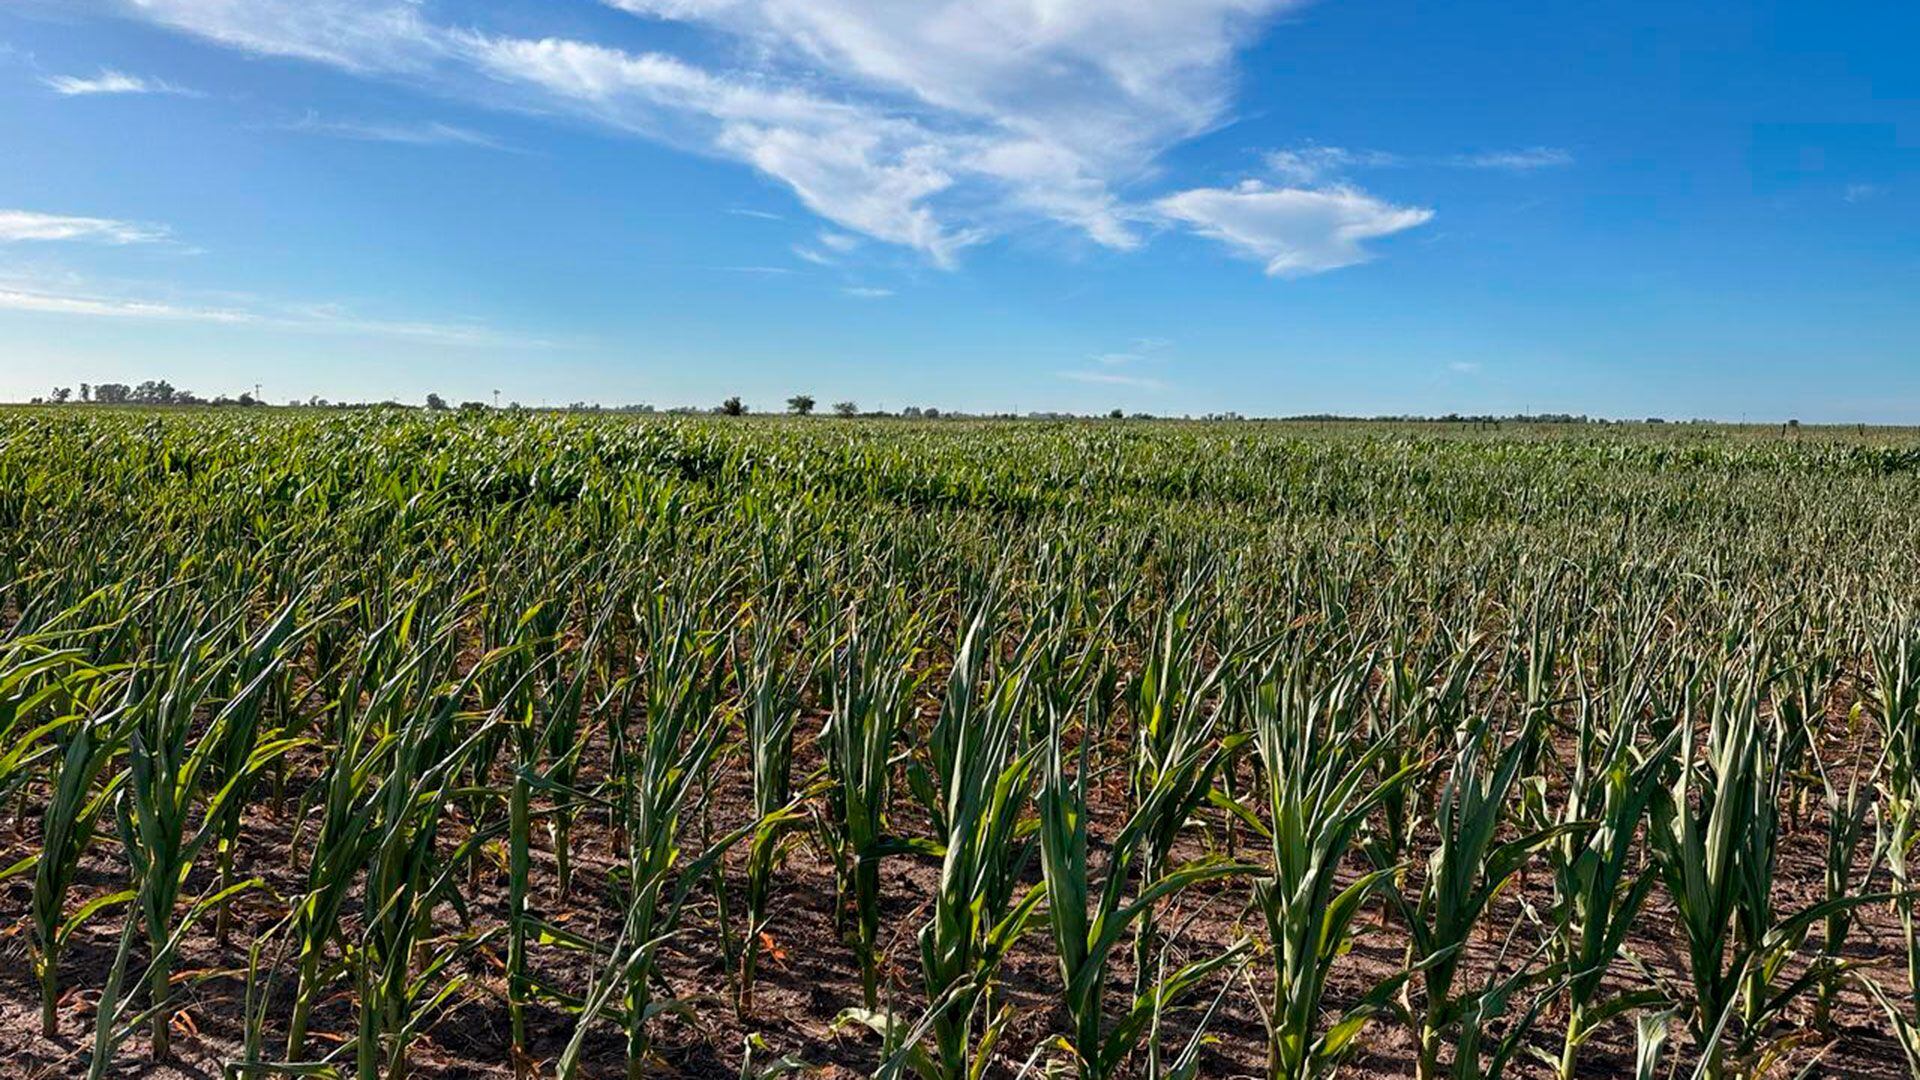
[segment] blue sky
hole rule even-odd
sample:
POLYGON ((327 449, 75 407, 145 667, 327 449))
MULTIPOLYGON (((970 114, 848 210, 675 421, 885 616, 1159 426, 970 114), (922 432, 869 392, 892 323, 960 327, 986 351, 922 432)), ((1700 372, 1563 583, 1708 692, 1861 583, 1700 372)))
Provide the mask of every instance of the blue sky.
POLYGON ((25 398, 57 385, 163 377, 207 395, 263 385, 268 398, 483 398, 705 405, 734 392, 767 409, 795 391, 877 407, 1209 413, 1529 411, 1920 422, 1920 14, 1913 4, 1430 3, 1255 0, 419 0, 16 0, 0 16, 0 397, 25 398))

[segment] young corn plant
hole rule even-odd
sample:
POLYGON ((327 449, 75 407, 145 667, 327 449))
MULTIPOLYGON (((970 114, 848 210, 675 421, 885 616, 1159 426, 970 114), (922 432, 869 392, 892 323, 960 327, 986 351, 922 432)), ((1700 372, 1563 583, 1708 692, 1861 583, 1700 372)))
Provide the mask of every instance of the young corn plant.
POLYGON ((107 907, 133 899, 131 889, 100 895, 68 914, 67 897, 77 876, 83 856, 97 835, 99 819, 117 798, 127 773, 113 768, 114 761, 124 749, 128 733, 123 710, 104 710, 105 682, 95 682, 92 691, 71 699, 78 711, 54 721, 66 729, 57 736, 65 743, 53 768, 42 819, 39 847, 30 864, 19 867, 33 872, 30 929, 35 947, 35 968, 41 996, 42 1035, 50 1038, 59 1034, 60 954, 70 936, 92 916, 107 907))
POLYGON ((44 629, 17 633, 0 648, 0 799, 16 796, 22 821, 28 813, 28 786, 38 780, 46 784, 37 849, 0 871, 0 882, 32 874, 29 929, 33 942, 35 975, 41 990, 42 1034, 50 1038, 58 1033, 59 965, 62 947, 75 930, 97 911, 131 898, 125 890, 94 899, 69 917, 65 903, 85 853, 95 839, 100 815, 111 805, 124 774, 109 767, 124 743, 123 713, 107 704, 113 695, 124 691, 126 672, 120 664, 102 666, 88 659, 86 647, 97 629, 83 626, 89 604, 85 602, 54 617, 44 629))
POLYGON ((1645 736, 1645 715, 1652 699, 1643 667, 1635 663, 1617 666, 1602 702, 1586 691, 1581 694, 1570 770, 1562 780, 1567 796, 1557 815, 1562 826, 1591 821, 1591 831, 1567 832, 1543 849, 1552 870, 1555 902, 1551 930, 1552 954, 1566 974, 1567 1022, 1559 1056, 1551 1062, 1560 1080, 1576 1076, 1581 1048, 1613 1019, 1665 1001, 1658 990, 1626 990, 1607 994, 1607 975, 1622 955, 1642 909, 1659 879, 1655 873, 1636 873, 1641 854, 1636 838, 1672 767, 1680 736, 1677 729, 1652 744, 1645 736))
MULTIPOLYGON (((604 984, 617 987, 624 1013, 628 1075, 638 1079, 650 1065, 653 1016, 678 1004, 655 1001, 654 986, 660 977, 660 950, 678 928, 686 898, 709 864, 755 826, 749 824, 682 867, 679 832, 682 812, 695 791, 708 785, 709 772, 728 729, 728 716, 719 706, 725 670, 718 657, 724 639, 702 625, 704 593, 692 586, 661 590, 646 601, 643 729, 638 733, 630 774, 616 780, 624 789, 626 855, 622 928, 604 984)), ((572 1076, 579 1066, 577 1038, 562 1061, 561 1076, 572 1076)), ((584 1032, 589 1016, 583 1016, 579 1027, 584 1032)))
POLYGON ((467 852, 491 834, 474 832, 448 853, 439 844, 449 803, 458 791, 458 778, 486 731, 483 725, 462 739, 458 733, 460 704, 489 659, 484 659, 461 680, 443 685, 391 734, 392 746, 386 757, 363 882, 361 927, 356 954, 358 1033, 354 1045, 358 1080, 405 1080, 409 1073, 408 1049, 429 1020, 465 983, 465 975, 445 977, 447 970, 480 940, 474 935, 439 933, 432 913, 444 901, 461 902, 456 874, 467 865, 467 852))
POLYGON ((990 988, 1002 961, 1026 929, 1044 892, 1038 887, 1021 890, 1020 880, 1034 847, 1022 824, 1032 793, 1032 775, 1041 745, 1023 745, 1029 671, 1021 665, 962 699, 949 694, 942 719, 956 735, 942 803, 941 873, 932 916, 919 935, 922 977, 931 1015, 929 1046, 910 1048, 908 1061, 924 1080, 980 1080, 1011 1011, 994 1007, 990 988))
POLYGON ((171 942, 176 936, 176 909, 182 888, 203 847, 216 838, 229 801, 247 778, 295 745, 295 740, 274 740, 253 745, 236 770, 202 803, 204 780, 214 775, 227 728, 253 713, 256 696, 264 690, 270 666, 284 659, 283 649, 295 628, 290 603, 257 634, 237 648, 226 645, 233 633, 232 620, 210 621, 189 608, 176 612, 157 642, 156 672, 128 707, 128 780, 116 804, 122 842, 132 871, 134 899, 150 950, 146 981, 151 1010, 151 1054, 157 1061, 169 1059, 172 991, 171 942), (219 701, 219 684, 237 673, 245 679, 219 701), (204 732, 196 722, 203 707, 215 710, 204 732))
POLYGON ((1697 1042, 1707 1049, 1700 1069, 1715 1080, 1735 1068, 1758 1071, 1770 1062, 1765 1041, 1788 1005, 1820 982, 1819 970, 1778 985, 1810 926, 1836 912, 1876 899, 1858 894, 1821 902, 1782 919, 1772 901, 1778 850, 1782 752, 1787 736, 1760 715, 1761 661, 1740 656, 1718 665, 1706 691, 1707 734, 1704 747, 1693 727, 1694 706, 1702 678, 1683 675, 1678 766, 1672 785, 1654 805, 1651 841, 1660 873, 1674 902, 1689 959, 1690 1020, 1697 1042))
MULTIPOLYGON (((230 680, 240 691, 223 711, 222 721, 208 736, 216 740, 209 783, 222 793, 220 811, 214 823, 218 889, 224 893, 234 885, 235 861, 246 811, 252 804, 263 764, 256 755, 262 745, 292 746, 294 737, 283 722, 279 729, 267 728, 265 712, 270 699, 282 685, 299 649, 312 634, 315 623, 295 624, 298 605, 290 602, 272 617, 282 625, 265 627, 265 633, 281 640, 276 650, 246 650, 236 657, 230 680)), ((215 913, 215 937, 222 944, 230 943, 232 912, 230 901, 222 901, 215 913)))
MULTIPOLYGON (((1916 842, 1920 840, 1920 625, 1902 617, 1880 633, 1872 646, 1873 698, 1884 750, 1877 845, 1884 852, 1896 896, 1894 906, 1901 923, 1909 994, 1909 1008, 1898 1014, 1900 1030, 1920 1029, 1920 926, 1916 920, 1916 883, 1912 863, 1916 842)), ((1885 1005, 1892 999, 1883 991, 1876 989, 1877 998, 1885 1005)), ((1920 1053, 1920 1043, 1915 1043, 1913 1053, 1920 1053)))
MULTIPOLYGON (((308 1064, 309 1027, 314 1010, 343 975, 360 976, 352 967, 359 945, 342 929, 342 917, 356 885, 382 843, 381 810, 388 800, 385 787, 396 775, 392 762, 405 732, 420 733, 418 714, 430 702, 442 699, 447 673, 456 670, 457 633, 467 610, 466 598, 444 606, 434 605, 430 596, 418 592, 390 616, 369 630, 360 644, 357 663, 342 676, 330 707, 324 770, 308 795, 319 817, 303 847, 308 852, 303 889, 295 899, 289 923, 296 972, 284 1061, 295 1065, 308 1064), (329 961, 329 946, 338 944, 339 960, 329 961)), ((400 776, 400 782, 410 786, 414 777, 400 776)))
POLYGON ((1266 814, 1249 821, 1269 842, 1272 866, 1255 879, 1254 900, 1266 924, 1274 971, 1264 1016, 1268 1029, 1268 1075, 1271 1080, 1303 1080, 1331 1075, 1354 1049, 1356 1037, 1412 972, 1408 971, 1375 987, 1359 1004, 1322 1031, 1321 1020, 1327 982, 1334 965, 1350 944, 1352 923, 1366 901, 1393 877, 1397 866, 1378 866, 1343 886, 1338 881, 1342 864, 1353 850, 1370 813, 1412 780, 1423 765, 1412 762, 1382 777, 1378 763, 1394 751, 1394 731, 1366 733, 1359 719, 1371 662, 1365 656, 1334 666, 1296 642, 1265 672, 1250 696, 1253 741, 1266 793, 1266 814))
MULTIPOLYGON (((1397 599, 1385 615, 1391 639, 1383 657, 1382 704, 1367 714, 1392 750, 1379 759, 1375 769, 1384 779, 1411 765, 1424 765, 1436 739, 1453 737, 1446 725, 1463 714, 1468 689, 1480 658, 1479 639, 1470 635, 1462 642, 1438 627, 1421 642, 1413 639, 1414 614, 1397 606, 1397 599)), ((1417 783, 1400 784, 1382 803, 1382 828, 1370 831, 1365 840, 1369 857, 1378 866, 1405 866, 1412 854, 1408 847, 1422 825, 1424 815, 1417 783)), ((1393 875, 1396 882, 1404 878, 1404 869, 1393 875)))
MULTIPOLYGON (((1256 868, 1215 860, 1173 868, 1128 900, 1128 885, 1150 824, 1179 793, 1168 786, 1151 790, 1114 837, 1102 878, 1097 884, 1089 859, 1087 786, 1092 735, 1104 728, 1104 708, 1091 704, 1080 742, 1078 768, 1069 776, 1062 714, 1052 707, 1038 796, 1041 858, 1048 919, 1061 972, 1062 1003, 1071 1027, 1061 1039, 1081 1080, 1105 1080, 1118 1074, 1154 1021, 1212 975, 1238 959, 1240 947, 1159 974, 1145 994, 1134 994, 1113 1022, 1108 1020, 1107 983, 1112 954, 1125 942, 1134 923, 1156 903, 1202 882, 1251 873, 1256 868)), ((1201 747, 1192 753, 1195 758, 1212 751, 1201 747)))
POLYGON ((990 589, 986 596, 967 605, 960 636, 948 672, 940 709, 924 737, 924 752, 908 758, 904 774, 911 793, 928 814, 934 834, 946 834, 946 798, 951 780, 959 766, 958 757, 964 724, 971 719, 992 672, 995 633, 1001 621, 1001 600, 990 589))
POLYGON ((509 1022, 516 1070, 528 1072, 526 1008, 537 990, 530 972, 529 946, 532 935, 552 927, 538 920, 531 909, 534 794, 536 786, 555 795, 547 811, 547 838, 555 859, 554 892, 563 901, 571 886, 571 823, 578 803, 573 784, 584 745, 579 737, 587 685, 596 677, 605 675, 602 653, 616 609, 612 600, 602 600, 592 612, 582 640, 565 649, 558 643, 564 623, 547 612, 550 605, 538 604, 518 621, 518 643, 491 652, 487 666, 511 673, 512 682, 493 675, 494 690, 487 694, 508 728, 514 763, 507 790, 507 868, 508 872, 507 963, 509 1022))
POLYGON ((842 896, 852 902, 854 923, 850 936, 859 966, 864 1007, 871 1011, 879 1006, 879 946, 880 862, 896 845, 888 830, 888 813, 895 754, 918 681, 909 668, 911 624, 903 625, 891 602, 885 598, 851 613, 844 639, 835 650, 831 710, 821 733, 829 783, 824 829, 834 858, 842 896))
MULTIPOLYGON (((1167 871, 1178 836, 1213 792, 1214 779, 1223 764, 1245 740, 1243 736, 1218 739, 1226 696, 1221 685, 1231 657, 1223 657, 1212 667, 1202 667, 1195 648, 1201 636, 1192 622, 1198 599, 1198 582, 1191 582, 1159 617, 1151 650, 1127 692, 1133 720, 1133 746, 1128 761, 1129 794, 1134 808, 1146 806, 1148 793, 1159 792, 1153 818, 1141 822, 1146 833, 1137 868, 1142 889, 1150 888, 1167 871)), ((1136 995, 1144 996, 1154 975, 1156 911, 1149 906, 1137 920, 1134 947, 1136 995)))
POLYGON ((771 917, 772 880, 780 846, 794 820, 786 813, 793 801, 793 738, 806 687, 812 680, 811 641, 797 648, 789 645, 794 613, 781 595, 773 594, 764 607, 753 610, 749 647, 735 683, 743 689, 742 715, 754 809, 759 823, 749 841, 745 877, 746 939, 741 958, 739 1003, 742 1013, 751 1012, 758 965, 771 917))
MULTIPOLYGON (((1885 759, 1882 755, 1869 761, 1865 740, 1857 741, 1842 785, 1815 743, 1810 751, 1818 773, 1825 826, 1823 897, 1834 909, 1825 917, 1818 968, 1821 974, 1814 1007, 1814 1028, 1823 1033, 1832 1032, 1832 1013, 1849 967, 1842 954, 1855 920, 1856 908, 1843 902, 1849 897, 1866 893, 1883 852, 1877 817, 1881 801, 1875 797, 1875 787, 1885 759), (1864 862, 1860 857, 1863 843, 1871 839, 1864 862)), ((1852 717, 1857 721, 1860 711, 1856 706, 1852 717)))
MULTIPOLYGON (((1387 893, 1404 918, 1412 939, 1411 958, 1425 993, 1412 1019, 1418 1046, 1415 1075, 1421 1080, 1433 1080, 1441 1075, 1441 1052, 1451 1044, 1467 1054, 1461 1029, 1479 1011, 1478 1003, 1455 990, 1462 953, 1494 898, 1538 849, 1566 835, 1586 831, 1585 822, 1562 823, 1495 842, 1518 790, 1521 768, 1536 752, 1535 741, 1539 738, 1537 714, 1500 746, 1496 729, 1487 721, 1459 726, 1456 755, 1434 810, 1437 842, 1429 857, 1416 899, 1409 901, 1398 887, 1388 886, 1387 893)), ((1508 996, 1518 987, 1502 984, 1499 995, 1508 996)), ((1551 966, 1539 976, 1550 977, 1557 972, 1551 966)))

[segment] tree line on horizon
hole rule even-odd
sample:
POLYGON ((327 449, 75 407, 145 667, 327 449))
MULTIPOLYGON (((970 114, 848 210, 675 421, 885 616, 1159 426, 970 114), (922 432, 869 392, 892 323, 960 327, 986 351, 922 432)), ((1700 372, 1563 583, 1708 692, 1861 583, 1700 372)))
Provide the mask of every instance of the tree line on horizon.
MULTIPOLYGON (((1451 412, 1439 415, 1385 414, 1367 416, 1333 413, 1296 414, 1271 417, 1250 417, 1230 411, 1205 414, 1197 418, 1206 421, 1268 420, 1315 423, 1409 423, 1472 424, 1479 427, 1517 424, 1598 425, 1623 424, 1712 423, 1702 419, 1672 421, 1656 415, 1638 419, 1615 419, 1568 413, 1466 414, 1451 412)), ((32 405, 98 404, 105 405, 273 407, 253 393, 204 397, 159 378, 132 385, 112 382, 78 384, 78 388, 55 386, 47 396, 29 399, 32 405)), ((851 399, 829 405, 832 416, 845 419, 1025 419, 1058 420, 1103 418, 1112 420, 1197 419, 1190 415, 1168 416, 1116 408, 1102 415, 1045 410, 991 413, 972 413, 929 406, 908 406, 896 411, 865 409, 851 399)), ((739 395, 731 395, 713 407, 675 406, 662 409, 646 402, 611 406, 596 402, 576 401, 560 407, 540 406, 541 411, 604 412, 640 414, 746 416, 754 411, 739 395)), ((420 407, 389 399, 377 402, 332 401, 318 396, 287 400, 285 408, 421 408, 437 412, 482 412, 500 410, 503 406, 470 399, 454 406, 436 392, 429 392, 420 407)), ((819 403, 812 394, 798 393, 786 398, 784 413, 791 416, 817 416, 819 403)), ((1801 428, 1800 420, 1790 418, 1781 426, 1789 432, 1801 428)), ((525 411, 528 407, 513 400, 503 407, 508 411, 525 411)))

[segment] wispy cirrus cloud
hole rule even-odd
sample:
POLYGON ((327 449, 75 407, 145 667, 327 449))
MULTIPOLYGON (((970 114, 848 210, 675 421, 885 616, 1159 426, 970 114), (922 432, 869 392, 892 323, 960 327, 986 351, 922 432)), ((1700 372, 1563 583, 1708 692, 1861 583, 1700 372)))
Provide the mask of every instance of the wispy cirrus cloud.
POLYGON ((1172 342, 1165 338, 1136 338, 1126 349, 1097 354, 1091 358, 1095 363, 1111 367, 1131 365, 1150 360, 1160 359, 1166 350, 1171 347, 1172 342))
POLYGON ((103 69, 94 76, 78 76, 66 75, 46 77, 41 81, 57 94, 68 97, 98 95, 159 94, 194 97, 201 96, 198 92, 163 80, 132 75, 113 69, 103 69))
POLYGON ((1070 381, 1098 385, 1124 387, 1147 390, 1165 389, 1165 384, 1157 378, 1108 371, 1086 370, 1070 370, 1057 372, 1058 377, 1070 381))
POLYGON ((1308 144, 1304 146, 1270 151, 1265 158, 1268 168, 1282 180, 1298 185, 1311 185, 1342 176, 1355 169, 1393 167, 1403 164, 1404 158, 1378 150, 1357 150, 1341 147, 1308 144))
POLYGON ((1575 161, 1572 153, 1564 149, 1551 147, 1534 147, 1525 149, 1490 151, 1456 155, 1445 160, 1448 165, 1464 168, 1524 172, 1569 166, 1575 161))
POLYGON ((170 236, 165 227, 105 218, 54 214, 22 210, 0 210, 0 243, 31 241, 81 241, 120 245, 164 241, 170 236))
POLYGON ((119 319, 151 319, 173 321, 213 322, 234 324, 258 321, 246 312, 214 308, 189 307, 166 302, 25 289, 0 286, 0 310, 119 319))
POLYGON ((475 320, 443 321, 368 317, 344 305, 329 303, 196 303, 175 298, 162 299, 121 290, 89 287, 70 278, 55 282, 10 279, 0 281, 0 311, 94 319, 129 320, 269 328, 284 332, 395 339, 448 347, 539 349, 555 347, 552 342, 497 329, 475 320))
POLYGON ((281 129, 291 132, 362 141, 418 146, 465 146, 497 150, 509 149, 506 145, 489 135, 438 121, 411 123, 347 120, 326 120, 309 112, 303 119, 281 125, 281 129))
POLYGON ((1270 151, 1265 157, 1266 166, 1278 178, 1292 184, 1313 185, 1340 180, 1356 172, 1379 169, 1434 168, 1488 170, 1521 173, 1570 166, 1576 161, 1571 151, 1553 147, 1468 152, 1436 156, 1409 155, 1373 149, 1360 149, 1314 144, 1270 151))
POLYGON ((841 289, 842 294, 857 299, 872 300, 889 298, 895 295, 895 290, 887 288, 866 286, 846 286, 841 289))

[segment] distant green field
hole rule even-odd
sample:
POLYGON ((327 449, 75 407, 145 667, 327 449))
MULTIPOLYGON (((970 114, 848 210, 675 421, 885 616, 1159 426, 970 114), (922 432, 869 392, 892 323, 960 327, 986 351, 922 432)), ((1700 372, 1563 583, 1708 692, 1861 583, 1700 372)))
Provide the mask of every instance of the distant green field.
POLYGON ((19 811, 0 853, 0 907, 33 964, 0 978, 0 997, 41 1025, 0 1034, 0 1054, 62 1074, 114 1075, 144 1057, 303 1074, 542 1075, 752 1075, 782 1056, 869 1073, 963 1080, 1028 1063, 1093 1080, 1125 1075, 1632 1076, 1637 1059, 1717 1077, 1920 1057, 1919 936, 1905 889, 1920 800, 1920 430, 1644 424, 918 421, 327 410, 99 409, 0 410, 0 790, 19 811))

